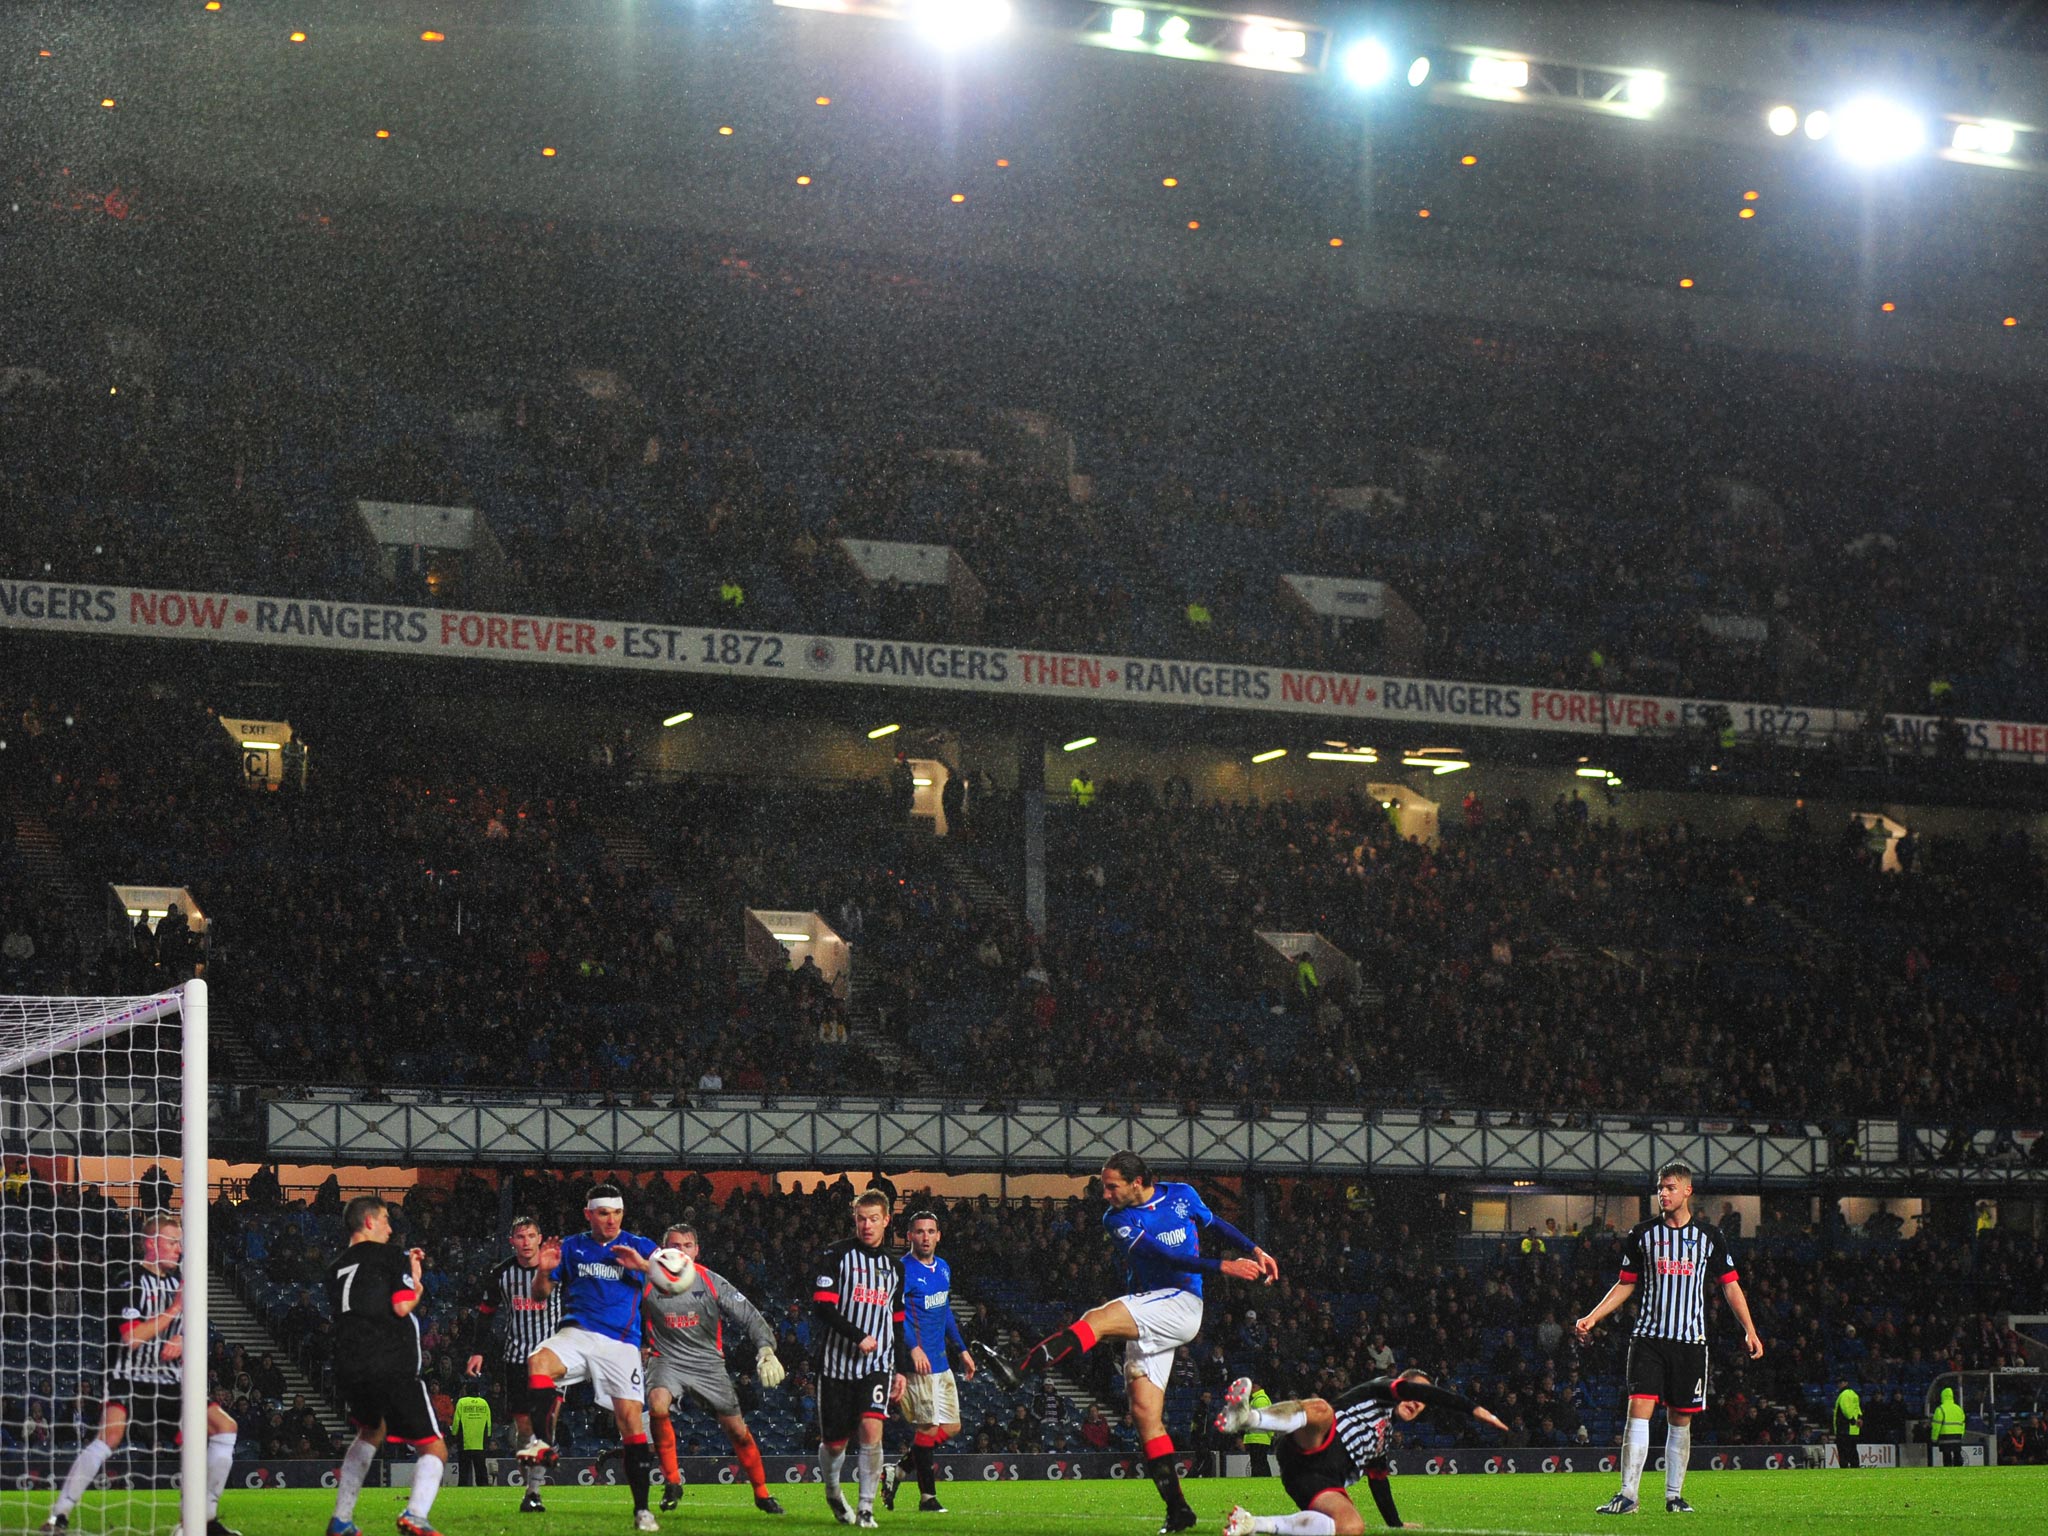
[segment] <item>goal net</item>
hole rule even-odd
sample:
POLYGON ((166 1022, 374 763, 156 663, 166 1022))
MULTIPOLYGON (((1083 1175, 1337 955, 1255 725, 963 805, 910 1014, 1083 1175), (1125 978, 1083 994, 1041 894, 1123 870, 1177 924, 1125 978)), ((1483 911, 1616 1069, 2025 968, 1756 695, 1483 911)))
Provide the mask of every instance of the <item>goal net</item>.
POLYGON ((40 1529, 57 1512, 77 1531, 158 1536, 176 1523, 185 1536, 203 1536, 207 1518, 207 1072, 205 983, 195 980, 171 992, 142 998, 0 997, 0 1497, 0 1536, 40 1529))

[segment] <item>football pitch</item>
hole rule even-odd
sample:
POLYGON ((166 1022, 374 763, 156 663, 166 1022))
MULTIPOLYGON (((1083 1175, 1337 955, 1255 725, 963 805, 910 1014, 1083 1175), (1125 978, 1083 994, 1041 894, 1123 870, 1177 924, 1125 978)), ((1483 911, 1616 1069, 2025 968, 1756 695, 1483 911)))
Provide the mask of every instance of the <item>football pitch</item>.
MULTIPOLYGON (((1938 1532, 1940 1536, 2048 1530, 2048 1468, 1705 1473, 1688 1479, 1686 1494, 1699 1511, 1683 1527, 1702 1531, 1795 1533, 1938 1532)), ((1663 1520, 1661 1478, 1646 1474, 1644 1512, 1629 1523, 1591 1513, 1616 1487, 1609 1474, 1398 1477, 1394 1484, 1402 1517, 1428 1530, 1477 1536, 1598 1532, 1663 1520)), ((947 1515, 915 1514, 913 1485, 895 1513, 877 1509, 883 1526, 940 1536, 949 1529, 983 1536, 1147 1536, 1158 1528, 1162 1508, 1148 1483, 1101 1482, 940 1484, 947 1515)), ((520 1516, 516 1491, 499 1488, 444 1490, 433 1509, 433 1524, 449 1536, 630 1536, 628 1495, 620 1488, 549 1487, 546 1514, 520 1516)), ((780 1518, 757 1513, 747 1488, 691 1487, 679 1508, 659 1517, 665 1533, 838 1530, 815 1484, 775 1488, 789 1512, 780 1518)), ((333 1498, 325 1491, 230 1491, 223 1500, 222 1519, 243 1536, 322 1536, 333 1498)), ((1185 1485, 1202 1519, 1198 1532, 1216 1536, 1231 1505, 1240 1501, 1261 1515, 1290 1511, 1276 1480, 1196 1480, 1185 1485)), ((171 1495, 159 1495, 161 1518, 111 1521, 108 1496, 96 1490, 73 1517, 72 1531, 96 1536, 119 1525, 161 1536, 175 1519, 171 1495)), ((403 1491, 373 1487, 362 1494, 355 1517, 365 1536, 392 1536, 403 1491)), ((48 1496, 0 1495, 0 1534, 33 1531, 40 1523, 48 1496)), ((1360 1490, 1368 1531, 1384 1529, 1368 1497, 1360 1490)))

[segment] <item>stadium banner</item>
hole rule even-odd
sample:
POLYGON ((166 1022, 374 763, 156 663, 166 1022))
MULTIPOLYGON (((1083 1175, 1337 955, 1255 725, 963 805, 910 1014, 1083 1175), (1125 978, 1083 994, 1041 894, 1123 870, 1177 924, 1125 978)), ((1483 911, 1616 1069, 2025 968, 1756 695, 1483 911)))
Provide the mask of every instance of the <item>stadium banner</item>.
MULTIPOLYGON (((227 1489, 334 1489, 338 1484, 339 1458, 294 1460, 282 1459, 236 1460, 229 1474, 227 1489)), ((180 1463, 176 1453, 156 1455, 128 1449, 111 1463, 104 1479, 109 1487, 132 1490, 167 1490, 179 1487, 180 1463)), ((21 1451, 0 1452, 0 1488, 35 1492, 53 1485, 52 1462, 47 1453, 39 1453, 34 1461, 21 1451)), ((382 1487, 392 1483, 393 1463, 381 1456, 369 1470, 365 1486, 382 1487)), ((70 1458, 66 1454, 57 1459, 54 1480, 59 1482, 70 1458)), ((410 1463, 402 1466, 409 1481, 410 1463)))
MULTIPOLYGON (((1692 699, 1580 689, 1339 673, 1322 669, 1094 655, 1055 651, 837 637, 212 592, 0 579, 0 628, 42 633, 224 642, 337 652, 581 666, 664 675, 690 674, 977 693, 1002 697, 1189 706, 1439 728, 1466 726, 1629 738, 1715 733, 1723 710, 1739 739, 1816 746, 1855 738, 1864 723, 1857 711, 1692 699)), ((1981 754, 2048 764, 2048 724, 1959 719, 1960 744, 1981 754)), ((1901 751, 1935 751, 1943 723, 1935 716, 1886 716, 1886 732, 1901 751)))

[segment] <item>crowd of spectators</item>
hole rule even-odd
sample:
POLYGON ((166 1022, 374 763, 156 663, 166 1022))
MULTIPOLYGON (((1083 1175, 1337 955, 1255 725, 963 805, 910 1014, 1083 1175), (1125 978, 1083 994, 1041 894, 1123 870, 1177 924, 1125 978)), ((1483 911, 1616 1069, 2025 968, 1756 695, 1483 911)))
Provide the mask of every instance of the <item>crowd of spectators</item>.
MULTIPOLYGON (((604 298, 640 294, 653 275, 716 295, 805 289, 800 268, 768 283, 740 257, 675 273, 665 240, 477 217, 433 235, 504 289, 585 319, 579 360, 481 316, 430 341, 309 330, 298 348, 234 347, 166 320, 125 333, 112 394, 100 368, 23 374, 0 404, 0 566, 19 576, 494 607, 727 626, 1378 669, 1397 664, 1436 675, 1851 707, 1927 708, 1935 681, 1946 709, 2013 716, 2037 710, 2048 543, 2026 511, 2042 473, 2018 401, 1960 381, 1888 375, 1847 390, 1798 366, 1645 350, 1588 356, 1557 343, 1479 347, 1408 324, 1390 334, 1369 386, 1387 397, 1366 443, 1245 430, 1235 450, 1139 411, 1020 427, 997 380, 937 407, 838 384, 839 361, 732 371, 619 327, 604 298), (1309 618, 1279 588, 1284 572, 1386 581, 1421 621, 1421 649, 1392 649, 1379 627, 1309 618), (349 510, 355 498, 480 508, 491 532, 473 553, 373 547, 349 510), (897 538, 952 546, 972 578, 958 590, 865 579, 837 548, 839 538, 897 538)), ((334 265, 380 272, 404 244, 390 222, 318 232, 295 282, 334 265)), ((1251 410, 1290 415, 1290 388, 1319 403, 1328 389, 1264 376, 1251 410)), ((805 313, 831 353, 832 316, 805 313)))
MULTIPOLYGON (((1505 1440, 1467 1426, 1461 1444, 1610 1445, 1619 1431, 1622 1328, 1610 1327, 1582 1345, 1570 1325, 1600 1297, 1619 1267, 1620 1233, 1603 1221, 1483 1255, 1448 1242, 1439 1217, 1418 1225, 1377 1219, 1371 1197, 1324 1180, 1268 1184, 1259 1238, 1282 1260, 1282 1280, 1270 1290, 1214 1283, 1201 1336, 1177 1360, 1168 1393, 1170 1427, 1189 1449, 1231 1450, 1210 1424, 1230 1379, 1249 1373, 1276 1397, 1332 1393, 1382 1371, 1416 1364, 1492 1406, 1511 1427, 1505 1440)), ((2024 1365, 2023 1345, 1995 1316, 2048 1308, 2048 1251, 2030 1237, 1991 1230, 1958 1244, 1927 1230, 1902 1240, 1895 1224, 1852 1233, 1830 1217, 1817 1229, 1782 1219, 1732 1245, 1767 1354, 1750 1362, 1723 1307, 1714 1303, 1716 1390, 1703 1433, 1716 1444, 1802 1444, 1823 1437, 1836 1382, 1856 1383, 1873 1415, 1867 1438, 1905 1440, 1937 1374, 2024 1365)), ((739 1284, 775 1325, 790 1384, 771 1399, 742 1371, 742 1398, 767 1426, 772 1449, 809 1418, 809 1322, 801 1281, 809 1256, 841 1233, 852 1192, 873 1185, 897 1200, 899 1228, 916 1209, 938 1212, 959 1296, 975 1307, 966 1334, 1014 1348, 1120 1288, 1094 1193, 1051 1200, 949 1199, 897 1185, 879 1172, 784 1189, 749 1180, 720 1191, 699 1175, 605 1175, 625 1187, 631 1228, 652 1233, 679 1219, 698 1226, 706 1261, 739 1284)), ((498 1255, 493 1236, 508 1209, 536 1213, 548 1231, 576 1230, 589 1175, 505 1174, 500 1190, 467 1172, 448 1185, 418 1186, 396 1205, 402 1238, 428 1248, 433 1277, 423 1318, 428 1376, 435 1391, 459 1393, 463 1358, 483 1341, 463 1309, 476 1279, 498 1255)), ((334 1243, 343 1191, 335 1184, 295 1201, 274 1182, 240 1202, 221 1201, 219 1243, 291 1352, 317 1374, 327 1359, 327 1323, 313 1282, 334 1243)), ((970 1397, 969 1427, 953 1451, 1133 1449, 1113 1351, 1099 1351, 1072 1366, 1072 1379, 1107 1412, 1074 1406, 1035 1378, 1011 1394, 982 1383, 970 1397)), ((1451 1444, 1445 1427, 1424 1422, 1408 1433, 1412 1445, 1451 1444)), ((1210 1190, 1227 1203, 1251 1196, 1227 1182, 1210 1190)), ((602 1443, 595 1419, 578 1432, 602 1443)), ((246 1361, 222 1376, 239 1384, 246 1361)))

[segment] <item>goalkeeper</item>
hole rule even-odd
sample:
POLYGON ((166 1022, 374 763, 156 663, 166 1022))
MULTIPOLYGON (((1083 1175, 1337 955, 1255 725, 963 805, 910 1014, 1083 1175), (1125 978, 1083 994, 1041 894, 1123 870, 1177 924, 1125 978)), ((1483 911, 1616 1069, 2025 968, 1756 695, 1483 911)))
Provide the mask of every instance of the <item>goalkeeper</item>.
MULTIPOLYGON (((715 1416, 752 1483, 756 1507, 764 1513, 782 1515, 784 1507, 770 1494, 759 1446, 741 1414, 737 1394, 726 1368, 723 1329, 727 1321, 744 1330, 755 1349, 755 1370, 764 1388, 779 1387, 786 1373, 774 1352, 774 1334, 768 1323, 732 1282, 698 1263, 691 1289, 668 1296, 647 1285, 641 1302, 648 1364, 647 1381, 654 1442, 667 1480, 661 1510, 672 1510, 680 1500, 682 1486, 670 1406, 686 1394, 715 1416)), ((673 1226, 664 1234, 663 1243, 697 1259, 699 1240, 693 1227, 673 1226)))

